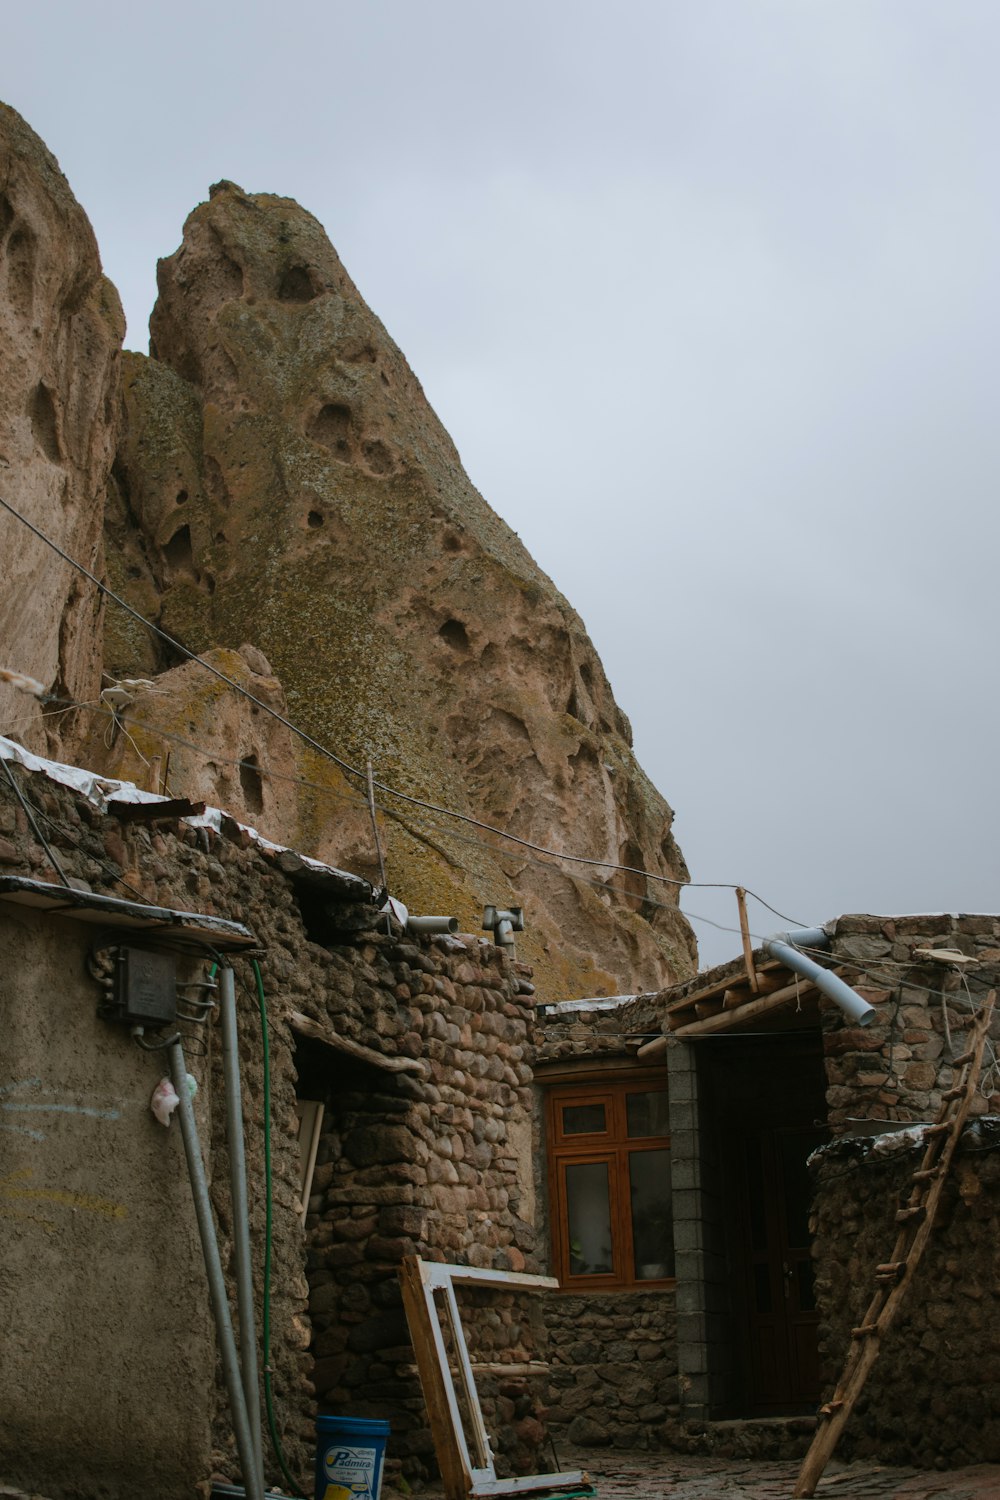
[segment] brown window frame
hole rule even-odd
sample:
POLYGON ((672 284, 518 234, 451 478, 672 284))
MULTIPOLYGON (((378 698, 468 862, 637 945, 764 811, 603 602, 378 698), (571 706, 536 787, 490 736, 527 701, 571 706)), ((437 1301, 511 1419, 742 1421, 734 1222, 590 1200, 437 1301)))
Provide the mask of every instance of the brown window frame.
POLYGON ((675 1286, 676 1276, 639 1279, 635 1273, 629 1158, 645 1152, 670 1149, 670 1135, 628 1136, 626 1099, 629 1094, 665 1092, 665 1073, 628 1073, 618 1073, 600 1080, 553 1082, 546 1095, 550 1220, 553 1269, 563 1291, 636 1290, 660 1289, 675 1286), (571 1271, 566 1168, 575 1165, 591 1165, 607 1163, 611 1238, 611 1271, 575 1274, 571 1271), (604 1129, 576 1132, 564 1130, 563 1110, 567 1107, 605 1104, 604 1129))

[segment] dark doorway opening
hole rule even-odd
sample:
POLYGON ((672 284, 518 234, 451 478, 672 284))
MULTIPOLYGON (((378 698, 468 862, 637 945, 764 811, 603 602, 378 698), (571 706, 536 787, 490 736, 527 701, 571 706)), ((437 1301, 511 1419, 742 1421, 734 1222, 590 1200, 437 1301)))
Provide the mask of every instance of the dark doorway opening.
POLYGON ((821 1033, 817 1031, 717 1040, 702 1066, 709 1075, 715 1151, 722 1211, 732 1336, 732 1357, 727 1404, 731 1416, 753 1417, 787 1415, 814 1410, 820 1393, 817 1313, 814 1293, 809 1214, 811 1187, 806 1158, 828 1137, 821 1033))

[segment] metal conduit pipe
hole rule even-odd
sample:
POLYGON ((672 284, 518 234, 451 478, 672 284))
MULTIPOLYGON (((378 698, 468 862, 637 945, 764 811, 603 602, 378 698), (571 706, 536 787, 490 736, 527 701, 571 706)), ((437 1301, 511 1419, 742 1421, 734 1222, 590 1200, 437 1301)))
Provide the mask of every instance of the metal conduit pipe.
POLYGON ((407 915, 406 930, 410 933, 426 935, 441 934, 447 934, 452 935, 458 932, 458 919, 452 916, 427 915, 423 916, 407 915))
POLYGON ((187 1084, 187 1069, 181 1042, 177 1039, 168 1049, 172 1082, 179 1101, 178 1113, 206 1269, 224 1376, 230 1403, 238 1454, 248 1500, 265 1500, 263 1484, 259 1481, 235 1339, 193 1106, 187 1084))
POLYGON ((799 949, 829 947, 830 938, 823 928, 776 933, 763 942, 764 950, 794 972, 809 980, 824 994, 835 1003, 852 1023, 859 1026, 867 1026, 875 1017, 875 1009, 838 976, 817 963, 799 949))
POLYGON ((240 1338, 240 1358, 243 1388, 254 1449, 255 1468, 260 1486, 264 1490, 263 1447, 249 1219, 234 974, 231 967, 225 966, 220 969, 220 1002, 226 1106, 226 1125, 233 1218, 235 1272, 240 1338))

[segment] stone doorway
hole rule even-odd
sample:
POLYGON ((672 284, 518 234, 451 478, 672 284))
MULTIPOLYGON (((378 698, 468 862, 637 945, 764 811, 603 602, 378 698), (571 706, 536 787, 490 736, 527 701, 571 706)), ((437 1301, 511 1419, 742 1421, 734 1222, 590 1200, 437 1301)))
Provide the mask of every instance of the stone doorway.
POLYGON ((829 1135, 825 1122, 825 1078, 819 1030, 814 1032, 734 1038, 716 1043, 711 1055, 711 1111, 725 1242, 732 1352, 727 1406, 729 1415, 748 1417, 788 1415, 814 1410, 819 1396, 818 1326, 809 1227, 810 1180, 806 1160, 829 1135))

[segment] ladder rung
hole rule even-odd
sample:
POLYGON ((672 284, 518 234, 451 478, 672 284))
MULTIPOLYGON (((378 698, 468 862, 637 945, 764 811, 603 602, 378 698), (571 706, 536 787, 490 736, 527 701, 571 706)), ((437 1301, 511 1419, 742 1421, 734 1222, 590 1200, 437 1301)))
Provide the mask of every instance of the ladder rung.
POLYGON ((973 1061, 975 1055, 973 1051, 969 1051, 952 1060, 952 1067, 962 1066, 973 1061))
POLYGON ((878 1332, 878 1326, 876 1322, 870 1324, 866 1324, 853 1328, 851 1332, 851 1338, 857 1340, 874 1334, 878 1332))
POLYGON ((940 1175, 941 1169, 939 1165, 931 1168, 915 1170, 912 1174, 913 1181, 924 1181, 932 1179, 940 1175))
POLYGON ((819 1416, 828 1417, 832 1415, 838 1410, 843 1407, 844 1403, 843 1399, 834 1399, 820 1407, 819 1412, 819 1416))
POLYGON ((896 1280, 902 1275, 906 1268, 908 1262, 904 1261, 880 1264, 876 1267, 875 1276, 877 1280, 896 1280))
POLYGON ((948 1133, 952 1128, 952 1121, 946 1121, 933 1124, 925 1127, 923 1132, 924 1136, 936 1136, 948 1133))
POLYGON ((896 1212, 895 1219, 896 1223, 904 1223, 924 1216, 926 1211, 926 1206, 922 1204, 903 1207, 896 1212))
POLYGON ((964 1085, 959 1085, 948 1090, 941 1095, 942 1101, 949 1101, 957 1099, 965 1095, 966 1089, 964 1085))

